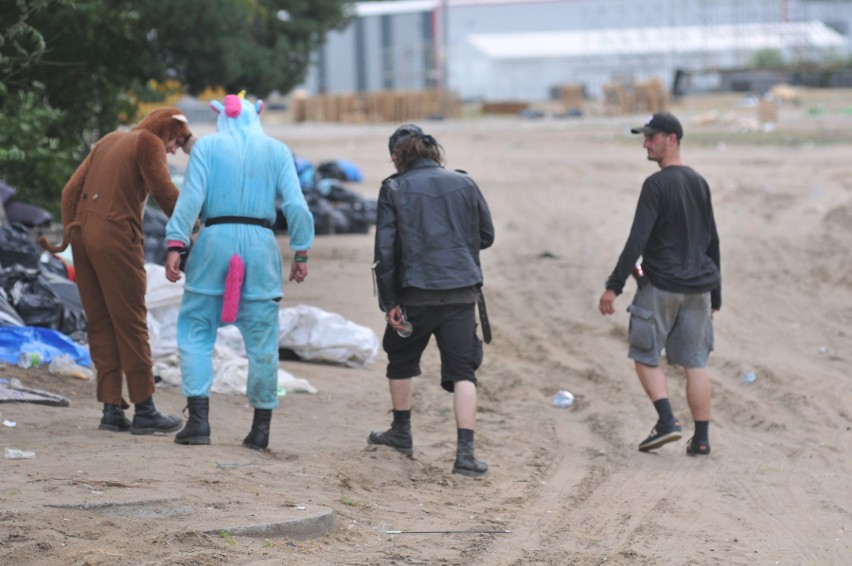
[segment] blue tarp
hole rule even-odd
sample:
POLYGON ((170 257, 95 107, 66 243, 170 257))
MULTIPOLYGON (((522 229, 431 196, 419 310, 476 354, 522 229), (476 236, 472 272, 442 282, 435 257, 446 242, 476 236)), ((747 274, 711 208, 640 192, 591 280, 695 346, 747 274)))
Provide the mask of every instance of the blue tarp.
POLYGON ((17 363, 19 355, 23 352, 32 352, 40 354, 42 364, 50 363, 54 358, 64 354, 70 355, 77 364, 87 367, 91 367, 91 358, 88 348, 76 343, 67 336, 55 330, 41 327, 23 326, 21 327, 0 327, 0 361, 11 364, 17 363))
POLYGON ((343 170, 347 178, 346 180, 353 182, 363 182, 363 175, 359 167, 353 163, 349 161, 341 159, 337 159, 336 162, 339 167, 343 170))

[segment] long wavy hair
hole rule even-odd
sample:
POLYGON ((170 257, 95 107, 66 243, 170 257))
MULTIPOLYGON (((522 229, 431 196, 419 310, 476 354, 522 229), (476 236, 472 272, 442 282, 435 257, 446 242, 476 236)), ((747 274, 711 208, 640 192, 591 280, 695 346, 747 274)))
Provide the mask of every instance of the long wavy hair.
POLYGON ((430 135, 423 134, 421 135, 413 135, 399 142, 391 157, 394 164, 398 172, 401 173, 407 170, 419 159, 430 159, 442 166, 445 164, 443 147, 430 135))

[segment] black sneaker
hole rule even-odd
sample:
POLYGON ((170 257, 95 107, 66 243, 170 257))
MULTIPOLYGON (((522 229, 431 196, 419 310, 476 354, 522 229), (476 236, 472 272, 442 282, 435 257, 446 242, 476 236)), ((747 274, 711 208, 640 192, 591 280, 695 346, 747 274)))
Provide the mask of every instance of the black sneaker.
POLYGON ((696 441, 693 436, 688 442, 686 448, 686 454, 690 456, 705 455, 709 455, 711 451, 709 440, 696 441))
POLYGON ((411 435, 392 427, 386 431, 372 431, 369 435, 367 441, 369 445, 383 445, 391 447, 404 454, 411 457, 413 453, 413 440, 411 435))
POLYGON ((680 421, 675 420, 670 425, 662 426, 658 423, 652 429, 649 436, 639 444, 639 450, 643 452, 659 448, 667 443, 679 440, 681 436, 682 427, 680 421))

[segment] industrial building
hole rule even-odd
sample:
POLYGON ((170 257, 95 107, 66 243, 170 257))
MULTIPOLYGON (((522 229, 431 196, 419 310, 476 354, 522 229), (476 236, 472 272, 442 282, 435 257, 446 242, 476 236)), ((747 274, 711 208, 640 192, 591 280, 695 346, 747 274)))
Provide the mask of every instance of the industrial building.
POLYGON ((694 86, 707 89, 729 88, 732 82, 714 71, 732 71, 749 67, 761 52, 774 51, 790 67, 834 64, 848 67, 852 51, 852 0, 405 0, 386 2, 353 2, 353 22, 344 30, 331 33, 325 46, 317 51, 304 87, 310 94, 330 94, 447 89, 467 100, 513 100, 533 102, 548 99, 559 85, 581 85, 588 96, 599 97, 605 84, 615 81, 629 83, 659 78, 670 88, 679 70, 701 78, 694 86))

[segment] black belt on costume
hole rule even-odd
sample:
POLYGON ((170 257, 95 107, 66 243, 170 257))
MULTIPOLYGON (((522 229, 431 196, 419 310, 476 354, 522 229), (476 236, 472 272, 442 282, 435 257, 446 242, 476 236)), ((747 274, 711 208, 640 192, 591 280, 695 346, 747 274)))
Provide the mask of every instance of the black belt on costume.
POLYGON ((218 217, 208 218, 205 222, 205 226, 211 226, 217 224, 224 224, 228 223, 233 224, 243 224, 256 225, 270 229, 272 229, 272 224, 267 219, 239 216, 222 216, 218 217))

